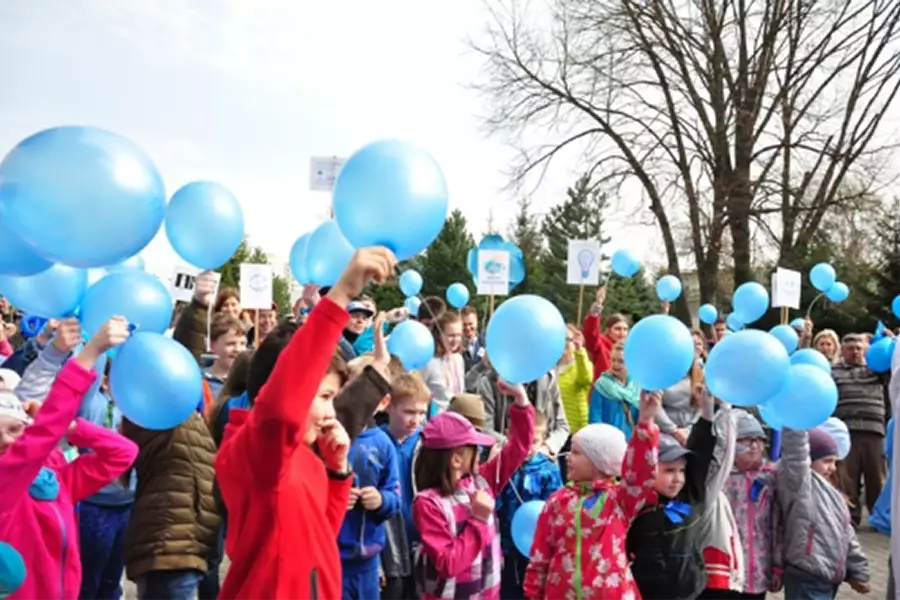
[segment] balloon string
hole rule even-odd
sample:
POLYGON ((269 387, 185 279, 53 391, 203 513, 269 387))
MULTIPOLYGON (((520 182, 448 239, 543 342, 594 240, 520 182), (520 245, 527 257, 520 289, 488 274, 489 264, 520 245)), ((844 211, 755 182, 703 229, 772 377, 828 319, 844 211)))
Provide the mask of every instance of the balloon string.
POLYGON ((826 294, 824 293, 819 293, 810 304, 806 313, 806 319, 810 319, 811 312, 816 302, 826 294))

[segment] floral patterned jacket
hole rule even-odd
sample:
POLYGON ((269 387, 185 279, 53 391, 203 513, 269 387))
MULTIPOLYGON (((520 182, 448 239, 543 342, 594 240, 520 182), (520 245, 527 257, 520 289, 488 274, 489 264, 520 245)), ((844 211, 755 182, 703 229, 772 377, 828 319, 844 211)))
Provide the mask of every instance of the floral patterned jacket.
POLYGON ((640 509, 657 498, 653 485, 656 474, 659 439, 659 428, 652 424, 638 424, 630 441, 623 462, 621 481, 605 479, 586 484, 571 484, 552 494, 538 520, 530 562, 527 568, 523 588, 528 600, 549 600, 634 599, 640 597, 630 571, 625 545, 627 530, 640 509))

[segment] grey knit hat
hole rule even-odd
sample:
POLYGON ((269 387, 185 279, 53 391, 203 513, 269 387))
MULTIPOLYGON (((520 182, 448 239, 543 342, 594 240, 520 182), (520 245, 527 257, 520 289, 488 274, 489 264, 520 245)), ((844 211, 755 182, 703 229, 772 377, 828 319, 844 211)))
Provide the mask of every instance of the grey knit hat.
POLYGON ((742 410, 738 410, 734 412, 736 435, 737 439, 746 438, 766 438, 766 435, 759 421, 750 413, 742 410))

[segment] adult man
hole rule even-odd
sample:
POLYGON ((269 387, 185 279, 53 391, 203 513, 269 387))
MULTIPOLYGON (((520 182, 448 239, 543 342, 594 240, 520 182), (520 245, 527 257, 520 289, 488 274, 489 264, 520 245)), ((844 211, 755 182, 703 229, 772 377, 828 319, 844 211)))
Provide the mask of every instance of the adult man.
POLYGON ((484 341, 478 330, 478 317, 477 310, 471 306, 464 306, 460 312, 462 324, 463 344, 463 355, 465 362, 465 369, 468 373, 472 367, 481 361, 485 354, 484 341))

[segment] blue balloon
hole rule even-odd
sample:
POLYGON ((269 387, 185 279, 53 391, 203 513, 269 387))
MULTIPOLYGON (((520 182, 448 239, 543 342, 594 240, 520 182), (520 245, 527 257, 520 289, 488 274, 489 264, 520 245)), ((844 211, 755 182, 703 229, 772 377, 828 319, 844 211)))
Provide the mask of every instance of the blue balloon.
POLYGON ((142 256, 138 254, 127 259, 121 262, 106 268, 107 271, 112 272, 126 270, 132 270, 145 271, 145 262, 142 256))
POLYGON ((530 557, 539 517, 546 503, 544 500, 532 500, 522 504, 519 508, 515 510, 511 523, 511 531, 514 544, 518 551, 526 558, 530 557))
POLYGON ((796 330, 801 331, 805 331, 806 327, 805 319, 801 318, 795 318, 790 322, 790 326, 796 330))
POLYGON ((682 283, 678 278, 672 275, 665 275, 659 279, 656 285, 656 292, 660 300, 670 302, 674 301, 682 294, 682 283))
POLYGON ((888 373, 891 369, 891 364, 896 343, 896 338, 890 337, 884 337, 868 346, 865 357, 866 364, 873 373, 888 373))
POLYGON ((456 282, 449 286, 446 292, 446 298, 448 303, 453 307, 459 309, 465 306, 468 302, 470 298, 470 293, 467 287, 463 283, 456 282))
POLYGON ((746 282, 738 287, 734 294, 732 301, 734 310, 733 313, 745 325, 755 322, 765 314, 769 307, 769 295, 767 290, 760 284, 756 282, 746 282))
POLYGON ((169 327, 174 302, 168 288, 156 276, 133 269, 111 273, 89 288, 82 299, 81 306, 81 325, 90 338, 113 316, 122 316, 138 331, 146 331, 163 334, 169 327))
POLYGON ((804 364, 790 366, 785 382, 777 394, 765 402, 768 411, 774 412, 774 419, 783 426, 796 430, 807 430, 818 426, 825 422, 833 413, 838 399, 838 390, 831 376, 815 366, 804 364))
POLYGON ((633 327, 625 341, 624 358, 628 373, 643 389, 654 391, 666 389, 683 379, 691 369, 695 356, 693 337, 689 329, 680 320, 667 315, 657 314, 642 319, 633 327))
POLYGON ((0 275, 27 276, 36 274, 49 268, 53 263, 41 257, 27 244, 11 231, 0 225, 0 275))
POLYGON ((0 597, 4 598, 17 592, 24 582, 27 572, 26 566, 20 553, 12 546, 5 542, 0 542, 0 597))
POLYGON ((12 305, 26 313, 38 315, 47 318, 60 318, 71 315, 79 304, 87 286, 87 275, 85 270, 56 263, 48 269, 37 274, 25 277, 16 277, 0 275, 0 294, 6 297, 12 305))
POLYGON ((422 300, 417 297, 413 296, 406 299, 404 303, 404 307, 409 311, 409 315, 413 317, 417 317, 422 303, 422 300))
POLYGON ((24 338, 31 338, 37 336, 48 322, 48 319, 35 315, 28 315, 23 318, 20 323, 20 330, 24 338))
POLYGON ((792 365, 805 364, 814 366, 831 375, 831 366, 828 360, 823 354, 816 350, 811 348, 804 348, 792 353, 790 360, 792 365))
POLYGON ((850 291, 848 286, 841 282, 836 282, 826 291, 826 297, 831 301, 835 303, 842 303, 849 297, 850 291))
POLYGON ((126 138, 104 130, 87 127, 58 127, 39 132, 19 143, 0 164, 0 223, 17 235, 44 259, 79 268, 108 266, 137 254, 153 239, 162 224, 166 209, 163 180, 150 158, 142 149, 126 138))
POLYGON ((351 244, 357 248, 372 246, 384 246, 393 251, 398 260, 409 259, 423 251, 437 237, 444 225, 449 205, 447 186, 439 165, 429 154, 415 146, 404 142, 387 140, 375 142, 360 149, 343 164, 336 180, 333 193, 333 211, 341 231, 351 244))
POLYGON ((118 349, 118 355, 112 364, 109 381, 112 394, 125 417, 143 428, 154 430, 166 430, 179 426, 195 412, 202 401, 202 375, 197 362, 188 350, 181 344, 161 334, 149 332, 137 332, 118 349))
POLYGON ((492 367, 501 378, 512 384, 532 382, 547 374, 559 361, 565 349, 567 332, 565 321, 557 308, 546 299, 533 295, 520 295, 507 300, 498 307, 488 324, 486 335, 486 348, 492 367))
POLYGON ((407 320, 398 324, 392 331, 387 341, 388 351, 399 359, 406 370, 411 371, 419 370, 426 366, 434 355, 435 351, 434 337, 429 329, 419 321, 407 320))
POLYGON ((306 250, 306 273, 310 282, 320 286, 332 286, 337 282, 356 251, 341 232, 336 221, 330 220, 323 223, 312 232, 306 250))
POLYGON ((780 418, 779 411, 769 406, 768 403, 758 404, 757 408, 762 419, 772 429, 776 431, 783 429, 784 425, 780 418))
POLYGON ((312 231, 302 235, 296 240, 291 249, 289 259, 290 268, 293 276, 300 285, 308 285, 309 279, 307 268, 307 253, 309 241, 312 235, 312 231))
POLYGON ((900 294, 893 299, 891 306, 893 314, 899 318, 900 318, 900 294))
POLYGON ((423 280, 421 275, 415 269, 409 269, 402 273, 399 279, 399 287, 402 293, 407 297, 417 296, 420 292, 423 286, 423 280))
POLYGON ((812 284, 819 292, 826 292, 836 281, 836 273, 834 268, 830 264, 822 262, 815 265, 810 271, 809 277, 812 284))
POLYGON ((753 406, 761 403, 774 396, 785 382, 790 365, 790 358, 785 348, 779 340, 765 332, 751 329, 734 333, 725 337, 713 346, 705 366, 706 384, 711 394, 729 403, 739 406, 753 406))
POLYGON ((735 332, 743 330, 745 326, 743 322, 739 319, 737 315, 731 312, 726 319, 726 325, 731 332, 735 332))
POLYGON ((708 325, 713 325, 718 318, 718 310, 711 304, 703 304, 698 311, 698 316, 701 322, 708 325))
POLYGON ((829 417, 819 428, 830 434, 835 440, 838 452, 837 456, 839 460, 844 460, 848 455, 851 448, 851 443, 849 430, 846 424, 841 420, 835 417, 829 417))
POLYGON ((769 333, 781 342, 788 354, 792 353, 796 350, 799 343, 799 337, 797 331, 792 327, 788 325, 777 325, 771 329, 769 333))
POLYGON ((239 201, 226 187, 214 182, 201 181, 187 184, 175 192, 168 205, 165 222, 166 235, 176 253, 190 264, 202 269, 216 269, 225 264, 237 250, 244 236, 244 218, 239 201))
POLYGON ((620 249, 613 253, 611 260, 611 267, 613 272, 620 276, 628 278, 632 277, 640 271, 641 267, 641 263, 631 251, 626 249, 620 249))

